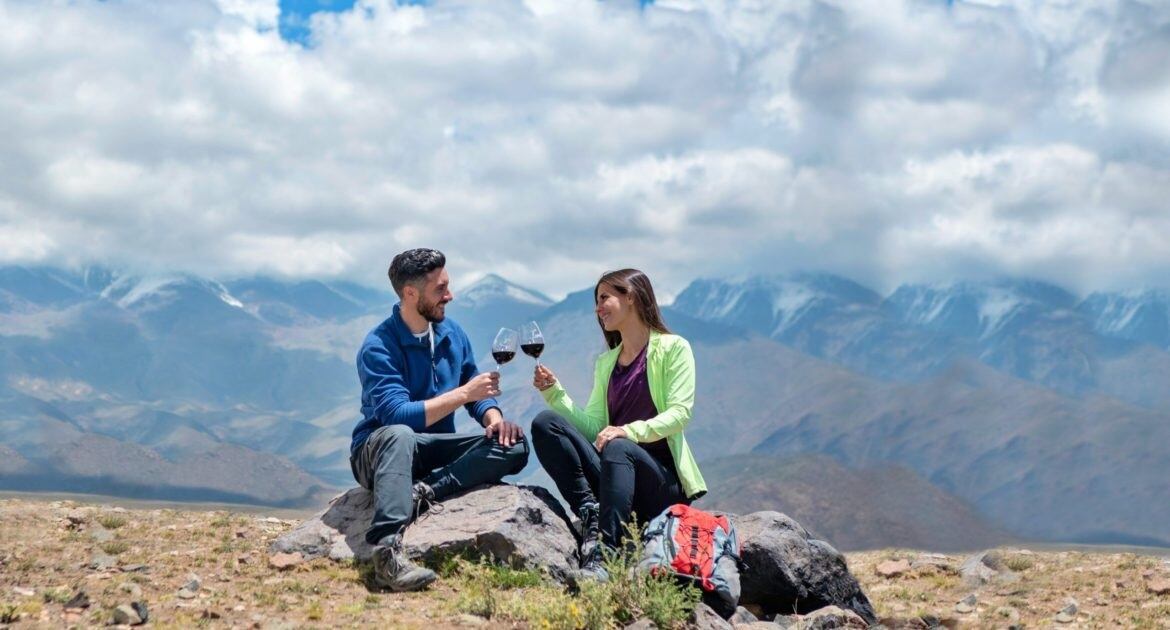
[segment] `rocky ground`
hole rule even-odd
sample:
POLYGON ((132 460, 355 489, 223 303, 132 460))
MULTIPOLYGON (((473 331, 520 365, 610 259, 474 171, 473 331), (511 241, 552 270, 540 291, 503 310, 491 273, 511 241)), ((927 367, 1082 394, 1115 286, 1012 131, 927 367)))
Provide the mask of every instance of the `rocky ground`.
MULTIPOLYGON (((428 592, 402 595, 371 591, 363 568, 324 559, 304 561, 295 555, 269 555, 268 544, 298 521, 242 512, 120 508, 63 501, 12 499, 0 501, 0 622, 32 626, 84 626, 139 622, 145 614, 151 627, 287 627, 378 626, 432 628, 505 624, 461 612, 455 580, 442 580, 428 592)), ((973 557, 894 550, 846 554, 851 568, 881 616, 903 625, 926 627, 932 622, 954 627, 1170 628, 1170 551, 1165 555, 1005 548, 973 557)))

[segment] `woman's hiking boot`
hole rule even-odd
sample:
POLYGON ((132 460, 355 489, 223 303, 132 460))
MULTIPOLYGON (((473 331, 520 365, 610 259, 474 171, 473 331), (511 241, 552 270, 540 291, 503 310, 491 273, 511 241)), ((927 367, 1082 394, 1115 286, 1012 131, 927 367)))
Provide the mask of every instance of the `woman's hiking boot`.
POLYGON ((608 580, 608 573, 604 567, 603 560, 603 547, 601 539, 598 503, 583 503, 578 511, 581 521, 581 539, 579 568, 573 575, 574 581, 590 580, 603 582, 608 580))
POLYGON ((408 559, 402 547, 401 534, 395 534, 384 538, 373 550, 374 582, 379 586, 395 592, 417 591, 423 589, 437 579, 437 575, 429 569, 416 565, 408 559))

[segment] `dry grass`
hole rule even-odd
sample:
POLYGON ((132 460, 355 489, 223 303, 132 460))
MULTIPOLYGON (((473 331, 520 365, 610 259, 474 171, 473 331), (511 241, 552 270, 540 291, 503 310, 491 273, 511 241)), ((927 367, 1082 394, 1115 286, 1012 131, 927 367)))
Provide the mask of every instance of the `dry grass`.
MULTIPOLYGON (((162 510, 121 511, 66 502, 0 501, 0 619, 30 626, 105 625, 117 605, 130 603, 134 584, 150 610, 152 628, 241 627, 286 623, 306 627, 373 626, 434 629, 466 625, 459 602, 472 604, 466 577, 450 574, 424 593, 393 594, 370 591, 366 566, 316 560, 280 573, 267 565, 267 544, 293 526, 291 521, 270 522, 261 517, 239 513, 162 510), (101 573, 86 568, 95 552, 115 554, 120 569, 101 573), (177 596, 191 572, 199 575, 202 585, 193 600, 177 596), (88 593, 92 606, 77 613, 63 608, 78 590, 88 593), (99 543, 89 533, 99 526, 118 533, 116 540, 99 543), (64 517, 82 512, 87 518, 75 525, 64 517), (146 570, 124 571, 141 563, 146 570)), ((1156 596, 1145 591, 1148 580, 1170 576, 1170 564, 1162 558, 1123 553, 1035 552, 1004 550, 1005 563, 1019 579, 1010 583, 993 583, 974 589, 964 584, 956 571, 964 556, 947 556, 938 567, 921 567, 895 578, 879 578, 873 570, 882 559, 919 557, 913 550, 885 550, 847 555, 849 564, 882 617, 907 618, 924 615, 956 620, 965 627, 1004 628, 1015 622, 1029 628, 1054 627, 1053 618, 1071 596, 1078 601, 1077 628, 1170 628, 1170 596, 1156 596), (955 604, 974 591, 979 599, 973 613, 956 613, 955 604)), ((500 588, 491 627, 562 626, 591 623, 588 602, 569 599, 552 588, 535 585, 529 575, 496 572, 483 575, 483 582, 500 588)))
POLYGON ((1157 576, 1170 577, 1170 549, 1165 557, 1142 556, 1131 553, 1090 553, 1075 551, 1031 552, 1026 550, 1004 549, 1004 564, 1015 576, 1007 581, 995 581, 977 588, 965 583, 957 571, 966 556, 960 555, 946 556, 943 567, 915 569, 896 578, 881 578, 874 571, 878 564, 892 557, 913 558, 916 553, 899 551, 896 555, 887 550, 847 554, 849 565, 882 618, 911 618, 926 613, 943 620, 952 619, 964 627, 1005 628, 1013 624, 1025 627, 1132 628, 1170 628, 1170 596, 1156 596, 1146 591, 1146 582, 1157 576), (1077 601, 1078 612, 1074 624, 1057 624, 1054 619, 1070 598, 1077 601), (956 612, 958 602, 974 592, 978 602, 971 613, 956 612))

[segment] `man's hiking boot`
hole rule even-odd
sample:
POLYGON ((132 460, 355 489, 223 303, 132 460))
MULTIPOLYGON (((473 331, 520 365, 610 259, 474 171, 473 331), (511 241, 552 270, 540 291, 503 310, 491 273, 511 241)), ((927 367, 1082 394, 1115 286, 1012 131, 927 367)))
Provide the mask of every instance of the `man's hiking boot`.
POLYGON ((395 534, 385 538, 373 549, 374 582, 379 586, 395 592, 417 591, 426 587, 438 578, 433 571, 416 565, 408 559, 402 548, 401 535, 395 534))
POLYGON ((411 522, 415 521, 425 514, 432 511, 436 513, 440 512, 442 507, 436 499, 433 489, 427 484, 421 481, 414 483, 411 490, 412 494, 412 507, 411 522))
POLYGON ((608 580, 608 574, 603 564, 603 548, 601 538, 599 520, 599 505, 592 502, 581 505, 579 512, 581 523, 581 539, 579 569, 573 572, 572 579, 577 582, 588 580, 604 582, 608 580))

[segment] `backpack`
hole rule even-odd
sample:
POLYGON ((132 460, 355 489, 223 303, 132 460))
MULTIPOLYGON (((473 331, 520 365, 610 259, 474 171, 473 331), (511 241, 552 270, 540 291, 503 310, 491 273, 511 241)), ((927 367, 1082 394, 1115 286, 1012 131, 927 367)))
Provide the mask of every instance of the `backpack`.
POLYGON ((740 549, 736 530, 726 515, 717 515, 683 504, 674 504, 648 524, 642 536, 644 553, 638 567, 654 574, 669 574, 698 585, 704 592, 704 601, 724 617, 729 617, 736 609, 740 595, 739 558, 740 549))

